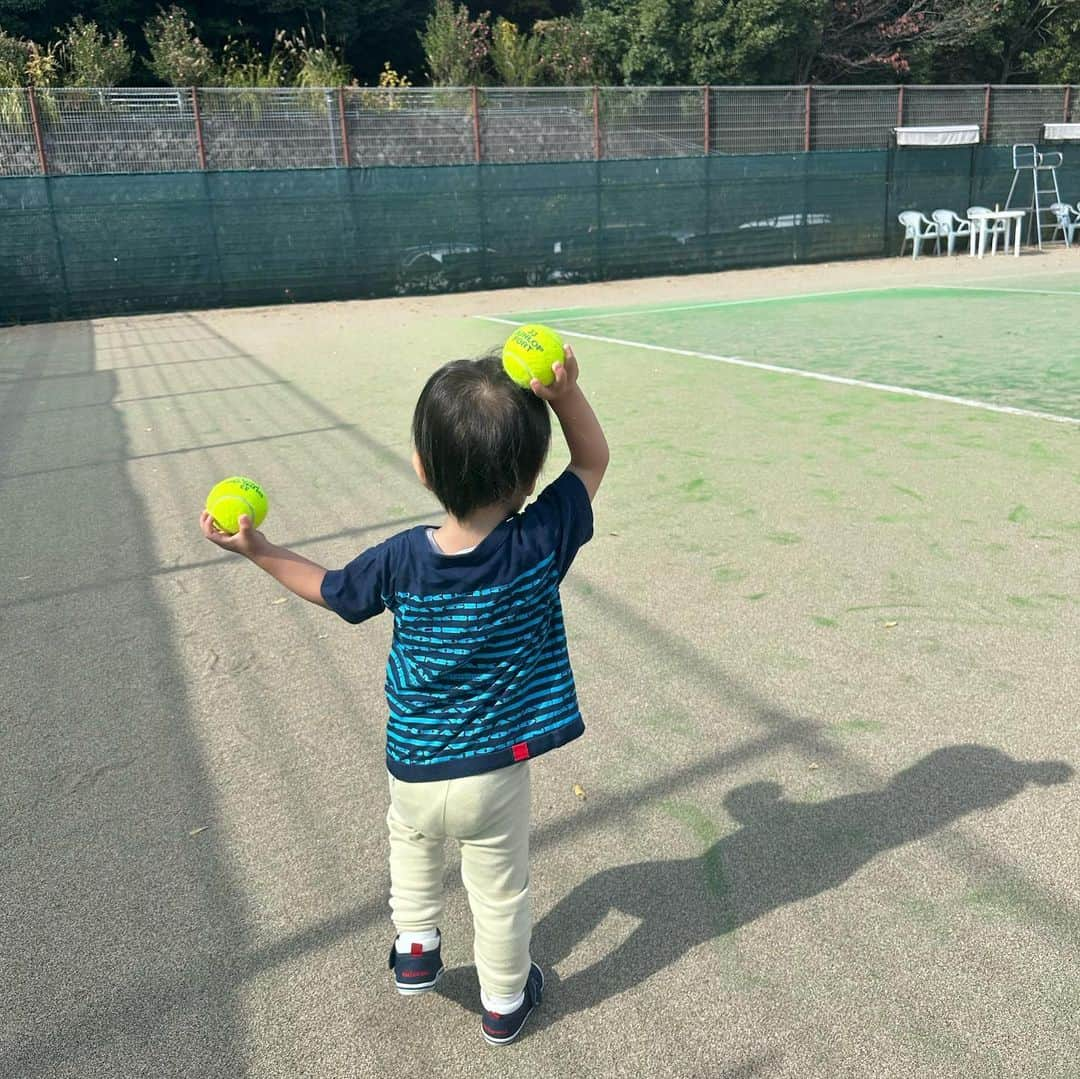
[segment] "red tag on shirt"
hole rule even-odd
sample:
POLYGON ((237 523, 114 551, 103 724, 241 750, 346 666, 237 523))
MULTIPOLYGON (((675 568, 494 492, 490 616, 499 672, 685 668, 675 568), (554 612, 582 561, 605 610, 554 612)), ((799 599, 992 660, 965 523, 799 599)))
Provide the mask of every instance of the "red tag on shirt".
POLYGON ((519 743, 512 746, 512 753, 514 761, 521 761, 529 758, 529 751, 527 743, 519 743))

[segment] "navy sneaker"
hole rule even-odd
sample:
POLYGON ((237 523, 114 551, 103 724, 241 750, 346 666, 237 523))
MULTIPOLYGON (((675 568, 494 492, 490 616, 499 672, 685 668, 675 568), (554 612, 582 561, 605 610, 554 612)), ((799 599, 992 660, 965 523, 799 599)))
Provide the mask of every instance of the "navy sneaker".
POLYGON ((408 953, 399 954, 396 947, 396 941, 391 947, 389 958, 389 966, 394 972, 395 982, 398 993, 404 995, 412 995, 426 992, 434 988, 444 973, 444 966, 441 959, 441 934, 438 945, 433 949, 426 952, 420 944, 413 944, 408 953))
POLYGON ((491 1045, 502 1045, 513 1041, 519 1034, 531 1012, 541 1002, 544 983, 544 976, 538 965, 532 963, 524 991, 524 1000, 520 1007, 511 1013, 504 1015, 485 1010, 482 1021, 482 1030, 485 1040, 491 1045))

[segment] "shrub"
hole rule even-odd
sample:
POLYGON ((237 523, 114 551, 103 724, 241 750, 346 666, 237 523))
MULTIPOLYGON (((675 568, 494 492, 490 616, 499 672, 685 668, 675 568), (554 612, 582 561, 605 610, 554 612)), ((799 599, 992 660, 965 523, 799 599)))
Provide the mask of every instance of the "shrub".
POLYGON ((97 87, 114 86, 126 79, 132 70, 133 53, 127 48, 124 36, 119 30, 109 39, 93 21, 87 21, 79 14, 66 28, 59 48, 63 60, 65 85, 76 87, 97 87))
POLYGON ((514 23, 500 17, 495 24, 491 39, 490 55, 493 68, 500 84, 507 86, 531 86, 540 82, 543 75, 543 65, 541 53, 541 40, 538 36, 522 35, 514 23))
POLYGON ((142 27, 150 50, 149 69, 164 83, 175 86, 201 86, 214 84, 220 81, 221 73, 209 49, 198 37, 195 26, 184 9, 174 4, 167 9, 162 10, 142 27))
POLYGON ((284 31, 278 31, 275 35, 269 54, 264 57, 259 48, 246 39, 229 38, 223 47, 221 84, 226 87, 251 88, 269 88, 285 86, 290 82, 290 55, 286 44, 287 37, 284 31))
POLYGON ((378 89, 366 89, 360 94, 361 107, 369 109, 392 110, 403 108, 405 104, 395 90, 411 88, 412 84, 406 76, 399 74, 386 60, 378 79, 378 89))
POLYGON ((31 43, 0 30, 0 87, 19 87, 25 85, 27 78, 27 67, 30 56, 31 43))
POLYGON ((537 21, 534 25, 534 33, 540 40, 541 64, 545 82, 555 85, 577 86, 598 84, 607 81, 607 66, 599 55, 593 31, 578 17, 561 17, 556 19, 537 21))
POLYGON ((59 85, 61 79, 61 63, 57 46, 53 42, 43 48, 32 41, 28 43, 28 55, 25 74, 27 84, 43 89, 59 85))
POLYGON ((491 47, 491 30, 486 12, 474 20, 470 19, 467 7, 463 4, 454 7, 453 0, 436 0, 434 9, 428 19, 420 36, 432 84, 438 86, 466 86, 482 82, 491 47))
POLYGON ((283 47, 288 57, 292 78, 297 86, 308 88, 320 88, 341 86, 347 83, 351 77, 351 68, 344 59, 341 49, 331 45, 324 31, 317 40, 312 33, 310 41, 306 27, 290 37, 282 37, 283 47))

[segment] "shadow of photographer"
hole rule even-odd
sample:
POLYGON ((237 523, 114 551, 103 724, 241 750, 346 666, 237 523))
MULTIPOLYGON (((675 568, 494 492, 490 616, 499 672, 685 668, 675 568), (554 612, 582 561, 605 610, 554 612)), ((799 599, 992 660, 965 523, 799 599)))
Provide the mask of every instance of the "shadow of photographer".
POLYGON ((741 826, 713 844, 701 857, 643 862, 606 869, 585 881, 559 902, 535 927, 531 949, 559 991, 550 998, 555 1005, 546 1018, 589 1008, 638 984, 705 941, 740 928, 778 908, 838 887, 876 856, 934 833, 972 812, 1000 805, 1032 785, 1046 786, 1066 782, 1075 774, 1068 764, 1058 761, 1020 762, 993 748, 965 744, 931 752, 878 789, 813 803, 784 799, 779 783, 755 782, 733 789, 724 800, 725 810, 741 826), (560 980, 553 969, 614 910, 637 920, 637 926, 617 948, 588 967, 560 980))

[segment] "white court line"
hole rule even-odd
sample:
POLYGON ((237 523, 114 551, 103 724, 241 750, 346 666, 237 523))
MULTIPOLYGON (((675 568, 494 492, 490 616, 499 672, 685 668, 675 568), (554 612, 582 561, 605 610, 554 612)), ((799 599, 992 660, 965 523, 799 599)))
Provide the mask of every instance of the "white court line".
POLYGON ((940 290, 952 290, 1015 293, 1037 295, 1046 295, 1080 297, 1080 291, 1043 289, 1035 289, 998 286, 960 285, 929 284, 916 287, 940 290))
MULTIPOLYGON (((613 312, 560 316, 556 314, 555 321, 563 322, 657 314, 738 306, 785 302, 794 300, 823 298, 872 293, 887 293, 917 289, 947 291, 951 290, 1018 293, 1041 295, 1056 295, 1080 297, 1080 291, 1016 288, 1003 286, 985 285, 917 284, 873 287, 794 294, 720 301, 707 301, 691 304, 650 308, 635 308, 613 312)), ((541 316, 549 312, 540 312, 541 316)))
MULTIPOLYGON (((733 356, 725 356, 567 330, 558 329, 561 335, 617 345, 701 359, 764 371, 790 375, 847 386, 874 390, 959 405, 991 412, 1039 419, 1080 426, 1080 418, 989 403, 905 387, 879 383, 753 361, 733 356)), ((527 325, 522 321, 492 316, 476 315, 476 319, 513 326, 527 325)))
POLYGON ((712 302, 708 301, 692 304, 651 308, 636 308, 622 311, 568 316, 555 316, 555 320, 560 323, 572 321, 659 314, 684 311, 782 302, 786 301, 870 293, 886 293, 895 291, 902 286, 884 286, 811 293, 805 293, 712 302))

